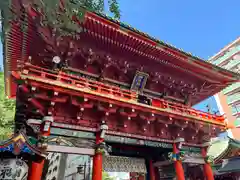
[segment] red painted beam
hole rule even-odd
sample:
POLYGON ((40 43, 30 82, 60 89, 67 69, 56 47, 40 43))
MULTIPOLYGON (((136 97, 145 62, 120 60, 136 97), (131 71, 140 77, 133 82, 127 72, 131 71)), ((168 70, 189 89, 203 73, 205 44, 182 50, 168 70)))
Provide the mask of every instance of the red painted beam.
MULTIPOLYGON (((33 98, 29 98, 28 101, 31 102, 34 107, 36 107, 41 115, 45 115, 44 114, 45 107, 35 99, 33 98)), ((31 92, 30 91, 26 86, 27 85, 20 85, 19 88, 24 92, 27 94, 31 92)))
MULTIPOLYGON (((148 110, 147 108, 138 106, 136 105, 125 103, 111 99, 105 98, 107 97, 102 97, 95 95, 91 94, 87 94, 83 92, 77 92, 73 90, 61 88, 62 87, 57 87, 43 83, 39 83, 35 81, 29 80, 29 82, 32 86, 37 87, 41 87, 63 93, 67 93, 76 96, 81 96, 92 99, 96 100, 103 101, 114 104, 119 105, 124 107, 133 108, 137 110, 146 111, 150 111, 151 113, 158 114, 160 113, 160 115, 169 116, 169 115, 173 118, 181 119, 186 121, 191 120, 195 122, 197 120, 192 117, 188 117, 188 118, 183 115, 179 114, 175 114, 170 112, 153 110, 154 109, 148 110)), ((209 123, 215 124, 218 126, 225 126, 225 124, 224 123, 220 124, 216 122, 212 121, 211 123, 209 120, 209 123)))

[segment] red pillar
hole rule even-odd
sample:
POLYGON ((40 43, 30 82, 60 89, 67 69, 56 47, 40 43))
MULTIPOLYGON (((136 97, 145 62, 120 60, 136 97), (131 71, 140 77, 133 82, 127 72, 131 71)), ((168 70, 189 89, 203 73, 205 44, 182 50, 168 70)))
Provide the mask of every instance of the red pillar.
MULTIPOLYGON (((44 167, 44 163, 45 159, 41 158, 43 159, 36 161, 33 160, 31 163, 31 165, 28 172, 28 180, 41 180, 42 176, 43 169, 44 167)), ((51 123, 53 122, 53 117, 51 116, 45 116, 43 119, 43 123, 41 125, 41 136, 49 136, 50 134, 51 123)))
POLYGON ((41 161, 36 162, 32 161, 29 171, 28 178, 28 180, 41 180, 43 168, 44 168, 44 159, 39 160, 41 161))
POLYGON ((102 180, 102 154, 98 153, 94 155, 93 160, 93 171, 92 180, 102 180))
MULTIPOLYGON (((214 176, 211 165, 210 164, 210 163, 205 162, 204 166, 204 170, 205 176, 207 180, 214 180, 214 176)), ((203 147, 201 151, 202 151, 202 155, 204 159, 207 155, 206 148, 207 147, 203 147)))
MULTIPOLYGON (((97 151, 93 158, 93 169, 92 180, 102 180, 102 153, 98 152, 97 151)), ((96 144, 98 144, 102 142, 104 141, 102 140, 104 139, 100 138, 100 134, 98 133, 97 132, 96 139, 96 144)))
POLYGON ((160 180, 160 175, 159 168, 157 167, 154 168, 155 174, 155 180, 160 180))
POLYGON ((151 160, 149 160, 149 172, 150 180, 155 180, 155 170, 153 165, 153 161, 151 160))
MULTIPOLYGON (((182 162, 178 160, 177 159, 174 163, 176 173, 177 179, 178 180, 185 180, 184 171, 182 164, 182 162)), ((173 153, 175 154, 179 152, 179 151, 175 143, 173 145, 173 153)))

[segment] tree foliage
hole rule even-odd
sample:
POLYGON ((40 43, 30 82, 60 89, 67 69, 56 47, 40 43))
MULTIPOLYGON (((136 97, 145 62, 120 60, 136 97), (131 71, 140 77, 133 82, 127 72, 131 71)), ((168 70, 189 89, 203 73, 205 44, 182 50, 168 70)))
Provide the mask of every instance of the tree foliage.
MULTIPOLYGON (((68 15, 73 14, 76 9, 81 7, 85 7, 90 10, 97 13, 104 13, 106 9, 104 8, 108 8, 108 9, 111 13, 114 18, 119 20, 121 16, 118 0, 66 0, 65 3, 65 11, 68 15)), ((27 7, 29 3, 30 2, 34 4, 38 7, 45 7, 43 8, 49 19, 53 23, 55 22, 54 17, 56 13, 56 11, 61 3, 61 0, 31 0, 27 1, 21 1, 23 2, 25 7, 27 7)), ((3 21, 7 21, 11 19, 15 19, 13 14, 9 7, 10 7, 10 1, 5 0, 1 0, 0 3, 0 10, 1 12, 0 21, 5 24, 4 26, 5 30, 9 24, 3 21)), ((74 23, 71 23, 71 20, 69 20, 70 15, 68 18, 61 19, 65 25, 66 26, 70 26, 71 28, 69 29, 76 29, 76 27, 74 27, 74 23)), ((2 42, 3 40, 3 35, 4 31, 1 27, 0 30, 0 34, 2 42)), ((60 18, 63 17, 63 13, 57 13, 60 18)), ((16 13, 18 10, 14 12, 16 13)))
POLYGON ((14 124, 15 106, 15 100, 8 99, 5 94, 4 83, 4 76, 3 72, 0 72, 0 138, 9 136, 13 131, 14 124))
POLYGON ((106 2, 108 5, 109 11, 112 13, 114 18, 116 19, 120 19, 120 10, 118 0, 107 0, 109 1, 103 0, 75 0, 75 2, 82 6, 84 6, 86 7, 92 11, 99 13, 103 13, 105 12, 106 2))
MULTIPOLYGON (((14 123, 15 101, 9 99, 5 96, 4 85, 4 73, 0 72, 0 137, 4 137, 2 136, 12 133, 14 123)), ((64 2, 72 5, 68 7, 65 7, 69 9, 69 13, 76 10, 72 8, 77 8, 83 6, 92 11, 99 13, 105 13, 105 7, 107 7, 112 14, 115 19, 120 19, 120 11, 119 7, 118 0, 68 0, 64 2)), ((0 0, 0 10, 1 14, 0 19, 1 24, 4 24, 2 29, 0 25, 0 35, 2 40, 4 40, 4 33, 8 27, 8 21, 12 18, 11 13, 9 9, 9 1, 5 0, 0 0)), ((35 4, 41 6, 42 4, 45 8, 46 6, 45 10, 50 21, 50 22, 55 23, 55 19, 62 17, 58 17, 54 19, 53 10, 60 2, 60 0, 32 0, 35 4)), ((79 27, 74 27, 74 23, 70 23, 69 18, 63 17, 60 22, 63 22, 66 27, 71 30, 79 29, 79 27)), ((105 175, 107 180, 113 180, 106 175, 105 175)), ((24 3, 29 2, 27 1, 23 1, 24 3)), ((61 30, 61 27, 57 28, 61 30)))

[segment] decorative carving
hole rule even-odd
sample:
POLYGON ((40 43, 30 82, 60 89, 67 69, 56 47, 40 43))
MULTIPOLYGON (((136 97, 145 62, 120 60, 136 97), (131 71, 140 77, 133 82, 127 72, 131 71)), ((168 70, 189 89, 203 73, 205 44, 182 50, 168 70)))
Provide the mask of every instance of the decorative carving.
POLYGON ((196 152, 183 151, 185 152, 184 157, 184 158, 183 162, 185 163, 200 164, 204 164, 204 159, 200 153, 196 152))
POLYGON ((170 152, 168 155, 170 161, 183 161, 184 159, 184 152, 180 151, 181 152, 175 153, 170 152))
POLYGON ((47 138, 49 138, 45 136, 41 136, 37 144, 37 147, 45 151, 46 151, 48 145, 47 142, 47 138))
POLYGON ((110 155, 108 154, 112 151, 111 146, 109 146, 104 142, 100 142, 102 143, 96 144, 95 151, 95 153, 98 154, 98 153, 104 155, 110 155))
POLYGON ((213 163, 214 161, 214 157, 212 156, 206 156, 204 159, 206 163, 213 163))
MULTIPOLYGON (((92 129, 97 128, 104 115, 111 131, 119 131, 128 134, 136 135, 137 134, 156 138, 160 138, 168 140, 176 137, 175 132, 182 136, 188 138, 187 131, 192 133, 193 129, 197 129, 194 123, 187 123, 182 119, 189 116, 198 118, 200 113, 184 106, 162 100, 157 100, 153 99, 151 107, 146 107, 136 102, 133 97, 133 102, 127 102, 123 101, 119 102, 117 98, 122 96, 110 98, 106 94, 102 93, 100 98, 96 99, 95 95, 84 94, 83 89, 79 90, 79 95, 75 94, 73 90, 68 86, 68 90, 64 89, 58 89, 61 91, 57 97, 64 97, 64 99, 56 101, 55 105, 51 106, 54 118, 58 124, 61 122, 61 127, 63 126, 67 127, 71 124, 77 124, 83 128, 92 129), (171 119, 167 116, 166 112, 171 112, 171 119), (197 115, 192 115, 193 111, 197 115), (157 127, 162 127, 159 129, 155 128, 157 127), (184 132, 181 128, 185 128, 184 132), (97 109, 95 105, 93 104, 98 105, 97 109)), ((46 94, 53 94, 54 91, 48 91, 49 87, 54 87, 45 83, 43 87, 40 83, 28 81, 33 84, 32 85, 42 91, 35 91, 35 99, 41 102, 42 106, 51 104, 49 103, 54 101, 51 96, 46 96, 46 94)), ((22 94, 23 99, 22 100, 30 104, 24 109, 30 112, 32 105, 23 98, 24 94, 22 94)), ((199 138, 194 139, 186 139, 189 141, 187 142, 198 143, 199 138)), ((29 114, 33 118, 39 118, 39 114, 29 114)), ((97 85, 92 80, 89 84, 97 85)), ((115 94, 121 90, 116 88, 115 94)), ((95 92, 98 93, 100 92, 92 90, 91 94, 95 92)), ((113 88, 106 85, 108 89, 113 88)), ((87 81, 83 80, 81 82, 85 83, 87 81)), ((80 128, 76 126, 70 128, 80 128)), ((30 78, 34 78, 34 76, 29 76, 30 78)), ((75 78, 76 77, 72 77, 74 82, 75 78)), ((34 73, 33 71, 28 73, 34 73)), ((133 94, 135 98, 135 93, 133 93, 133 94)), ((208 131, 208 129, 204 128, 208 131)))
POLYGON ((65 146, 75 147, 82 148, 94 148, 96 146, 94 140, 82 138, 74 137, 68 137, 60 136, 60 135, 56 137, 50 137, 47 139, 47 143, 50 144, 55 144, 65 146))
POLYGON ((124 137, 113 135, 115 136, 110 135, 106 135, 105 137, 105 141, 108 142, 113 142, 129 144, 136 145, 144 145, 154 147, 168 148, 172 148, 172 144, 163 142, 152 141, 148 140, 139 140, 135 138, 124 137))
POLYGON ((17 134, 10 139, 0 144, 0 152, 7 152, 15 154, 13 155, 18 155, 22 153, 27 153, 33 155, 37 154, 37 155, 45 157, 45 155, 42 151, 42 149, 37 149, 36 144, 37 144, 37 140, 35 138, 31 137, 28 138, 23 132, 19 132, 21 133, 17 134))

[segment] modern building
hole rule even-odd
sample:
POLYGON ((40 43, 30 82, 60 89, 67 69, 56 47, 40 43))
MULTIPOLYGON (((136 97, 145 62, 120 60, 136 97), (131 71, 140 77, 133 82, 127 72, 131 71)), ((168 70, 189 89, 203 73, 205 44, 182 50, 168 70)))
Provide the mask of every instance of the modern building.
MULTIPOLYGON (((240 126, 240 82, 236 82, 238 83, 233 84, 214 96, 216 100, 219 110, 222 114, 225 114, 230 124, 231 123, 235 125, 235 127, 236 127, 240 126)), ((235 72, 240 73, 240 36, 239 38, 230 44, 225 47, 219 52, 208 60, 211 63, 219 66, 228 70, 234 71, 235 72)), ((240 129, 236 128, 231 131, 230 136, 232 136, 235 138, 240 139, 240 129)))

